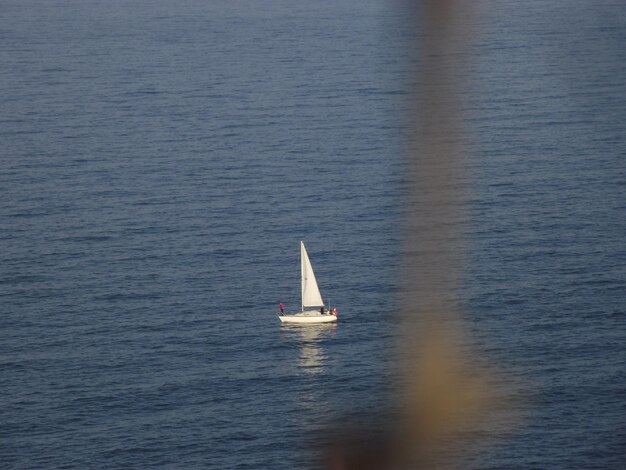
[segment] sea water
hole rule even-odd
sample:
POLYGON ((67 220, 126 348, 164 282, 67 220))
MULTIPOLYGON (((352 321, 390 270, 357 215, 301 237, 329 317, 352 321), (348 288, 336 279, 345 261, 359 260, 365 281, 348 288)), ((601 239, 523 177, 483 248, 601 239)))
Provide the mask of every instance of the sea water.
MULTIPOLYGON (((401 282, 406 150, 413 72, 419 68, 410 52, 416 24, 402 4, 379 1, 123 1, 4 1, 0 18, 0 396, 0 468, 135 468, 298 469, 317 468, 314 450, 343 415, 377 416, 387 408, 393 393, 395 314, 401 282), (339 309, 338 325, 303 328, 282 327, 275 315, 280 301, 291 311, 299 308, 299 240, 305 240, 324 298, 339 309)), ((461 298, 472 338, 505 381, 517 383, 529 410, 517 426, 463 468, 622 468, 626 438, 624 424, 625 234, 626 8, 620 1, 555 3, 478 2, 477 14, 467 19, 472 35, 463 71, 469 222, 461 298)))

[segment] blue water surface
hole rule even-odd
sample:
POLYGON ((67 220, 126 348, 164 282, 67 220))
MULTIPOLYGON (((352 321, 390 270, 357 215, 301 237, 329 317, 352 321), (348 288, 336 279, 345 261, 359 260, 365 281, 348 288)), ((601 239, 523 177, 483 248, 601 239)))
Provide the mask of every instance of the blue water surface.
MULTIPOLYGON (((402 234, 412 73, 420 68, 410 53, 416 23, 400 3, 371 0, 304 1, 71 1, 4 1, 0 21, 0 364, 0 468, 139 468, 298 469, 319 468, 313 451, 339 416, 355 410, 374 416, 388 408, 394 370, 395 307, 402 269, 402 234), (299 307, 299 241, 305 239, 324 298, 339 308, 339 324, 304 329, 281 327, 275 315, 280 300, 291 310, 299 307)), ((477 3, 477 14, 467 19, 473 38, 461 68, 467 142, 468 253, 460 296, 474 340, 506 381, 515 382, 530 408, 517 427, 463 468, 622 468, 626 442, 624 388, 626 176, 626 5, 619 1, 554 3, 501 1, 477 3)))

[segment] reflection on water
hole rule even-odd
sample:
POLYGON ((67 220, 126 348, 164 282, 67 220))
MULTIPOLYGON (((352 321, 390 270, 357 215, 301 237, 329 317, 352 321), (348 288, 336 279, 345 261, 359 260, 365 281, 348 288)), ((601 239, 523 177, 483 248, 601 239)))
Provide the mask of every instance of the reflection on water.
POLYGON ((285 325, 280 328, 286 338, 292 340, 299 348, 298 365, 306 374, 316 375, 322 373, 327 359, 327 355, 324 346, 324 342, 335 334, 337 326, 336 324, 321 324, 319 325, 285 325))
POLYGON ((330 392, 326 387, 328 383, 327 375, 332 366, 330 343, 336 334, 338 328, 336 324, 320 324, 316 325, 281 325, 280 330, 283 344, 290 349, 290 368, 293 368, 296 378, 293 387, 298 419, 298 429, 305 441, 312 438, 316 439, 330 426, 330 418, 333 414, 333 401, 323 398, 330 392))

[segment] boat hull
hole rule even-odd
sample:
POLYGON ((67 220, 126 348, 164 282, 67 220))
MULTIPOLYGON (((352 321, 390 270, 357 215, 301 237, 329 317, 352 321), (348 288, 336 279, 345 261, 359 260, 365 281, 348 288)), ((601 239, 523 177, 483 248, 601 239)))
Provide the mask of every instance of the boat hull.
POLYGON ((280 323, 312 324, 321 323, 329 323, 337 321, 337 316, 330 314, 324 314, 303 312, 298 314, 292 315, 279 315, 280 323))

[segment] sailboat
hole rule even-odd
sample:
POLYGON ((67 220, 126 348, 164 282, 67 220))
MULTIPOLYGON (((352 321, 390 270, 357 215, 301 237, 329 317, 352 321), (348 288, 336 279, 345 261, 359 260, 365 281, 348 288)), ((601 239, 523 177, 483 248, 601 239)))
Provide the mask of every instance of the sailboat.
POLYGON ((321 296, 310 260, 303 242, 300 242, 301 254, 301 312, 293 314, 279 314, 279 318, 282 323, 298 323, 302 324, 317 323, 328 323, 337 321, 336 309, 329 311, 324 309, 324 303, 321 296))

